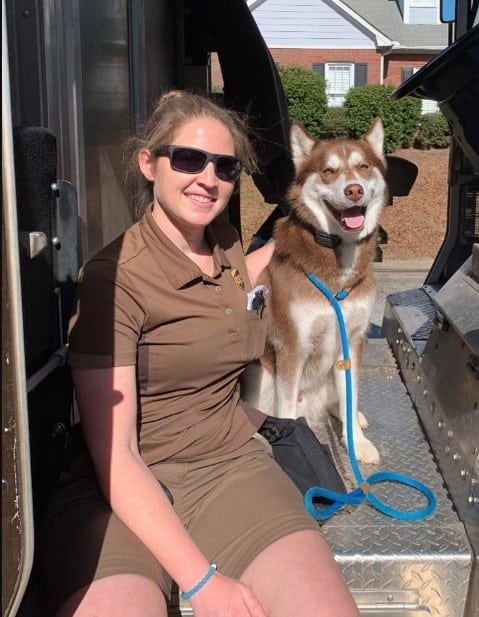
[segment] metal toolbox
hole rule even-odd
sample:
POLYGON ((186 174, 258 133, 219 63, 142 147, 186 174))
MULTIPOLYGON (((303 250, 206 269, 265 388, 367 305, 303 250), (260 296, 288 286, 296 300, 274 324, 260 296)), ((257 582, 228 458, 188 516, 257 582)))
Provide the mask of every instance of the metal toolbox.
POLYGON ((390 296, 385 313, 385 328, 387 337, 397 359, 402 377, 419 416, 431 449, 471 548, 472 561, 469 582, 469 593, 464 612, 437 613, 471 617, 479 615, 479 575, 477 561, 479 546, 479 281, 477 264, 474 272, 473 257, 479 251, 476 245, 473 254, 441 289, 430 286, 390 296))

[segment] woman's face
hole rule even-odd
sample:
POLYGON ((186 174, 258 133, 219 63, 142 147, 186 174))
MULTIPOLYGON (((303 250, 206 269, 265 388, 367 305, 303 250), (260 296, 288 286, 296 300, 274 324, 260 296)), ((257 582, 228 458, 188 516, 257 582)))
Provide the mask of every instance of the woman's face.
MULTIPOLYGON (((153 182, 153 190, 155 207, 159 207, 175 227, 182 230, 207 226, 226 206, 234 188, 234 182, 222 180, 216 176, 213 162, 209 161, 204 169, 197 173, 184 173, 172 169, 168 155, 152 156, 144 155, 142 164, 142 156, 140 152, 140 167, 146 178, 153 182)), ((234 156, 234 143, 230 132, 224 125, 214 118, 196 118, 184 123, 171 141, 170 145, 185 146, 200 149, 210 153, 234 156)))

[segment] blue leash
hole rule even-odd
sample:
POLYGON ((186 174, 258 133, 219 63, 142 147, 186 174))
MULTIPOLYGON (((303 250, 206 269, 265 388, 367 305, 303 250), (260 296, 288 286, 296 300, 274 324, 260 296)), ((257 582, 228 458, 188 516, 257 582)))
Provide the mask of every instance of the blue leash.
POLYGON ((339 328, 342 348, 346 382, 347 428, 347 434, 348 450, 352 469, 358 485, 354 490, 346 494, 339 493, 318 487, 311 487, 305 494, 304 501, 307 511, 317 520, 326 520, 346 505, 359 505, 367 501, 379 511, 393 518, 410 521, 420 519, 429 515, 436 509, 436 498, 432 491, 422 483, 401 473, 387 471, 374 473, 364 479, 360 470, 354 449, 352 407, 352 384, 351 363, 346 326, 339 301, 347 297, 349 292, 345 289, 335 295, 313 273, 307 273, 308 278, 323 294, 331 303, 335 311, 339 328), (427 506, 419 510, 407 511, 398 510, 389 506, 377 498, 371 490, 371 486, 383 482, 393 482, 405 485, 414 489, 423 494, 428 500, 427 506), (314 500, 320 498, 332 502, 328 507, 320 508, 313 504, 314 500))

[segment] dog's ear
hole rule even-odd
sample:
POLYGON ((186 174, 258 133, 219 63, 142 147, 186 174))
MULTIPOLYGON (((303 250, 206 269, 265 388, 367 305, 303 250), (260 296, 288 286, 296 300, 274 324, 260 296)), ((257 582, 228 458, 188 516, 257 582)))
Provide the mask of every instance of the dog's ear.
POLYGON ((290 129, 290 140, 292 156, 296 171, 300 164, 311 152, 315 143, 315 141, 308 133, 304 126, 300 123, 293 120, 290 129))
POLYGON ((374 119, 372 124, 368 131, 365 135, 364 140, 368 142, 371 147, 378 158, 384 162, 385 162, 384 149, 384 129, 382 121, 379 116, 374 119))

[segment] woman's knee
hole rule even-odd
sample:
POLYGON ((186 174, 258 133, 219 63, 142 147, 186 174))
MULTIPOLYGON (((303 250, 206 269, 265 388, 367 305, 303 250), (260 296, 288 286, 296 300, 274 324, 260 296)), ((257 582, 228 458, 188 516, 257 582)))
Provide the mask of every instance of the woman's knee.
POLYGON ((315 615, 336 616, 340 614, 349 617, 358 616, 356 606, 331 552, 318 527, 318 530, 297 531, 274 542, 259 554, 244 571, 241 580, 252 587, 262 605, 271 616, 284 616, 294 614, 298 606, 307 607, 303 609, 302 615, 315 615))
POLYGON ((68 598, 59 611, 56 617, 92 617, 98 615, 109 615, 109 617, 166 617, 168 612, 166 599, 162 591, 154 581, 143 576, 132 574, 120 574, 100 579, 83 588, 68 598))

